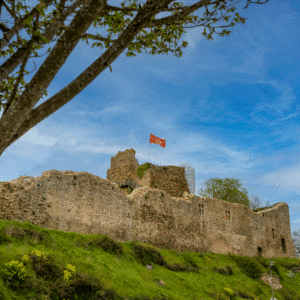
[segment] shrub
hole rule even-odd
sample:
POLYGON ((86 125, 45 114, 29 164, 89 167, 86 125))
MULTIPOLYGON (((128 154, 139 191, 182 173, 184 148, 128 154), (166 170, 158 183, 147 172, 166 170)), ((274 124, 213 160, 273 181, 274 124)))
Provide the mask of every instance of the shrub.
POLYGON ((8 293, 6 289, 5 290, 4 285, 2 281, 0 281, 0 299, 7 300, 11 300, 11 298, 8 293))
POLYGON ((259 279, 264 271, 263 268, 260 263, 259 263, 252 257, 239 256, 233 255, 231 253, 227 254, 236 262, 243 273, 252 279, 259 279))
MULTIPOLYGON (((73 273, 72 274, 68 271, 66 270, 64 272, 64 280, 68 283, 70 283, 71 280, 69 278, 73 273)), ((67 268, 68 269, 72 272, 76 272, 75 267, 76 266, 72 266, 70 263, 69 265, 68 263, 67 268)))
POLYGON ((226 294, 230 296, 230 298, 234 297, 235 294, 234 293, 230 288, 224 288, 226 294))
POLYGON ((181 253, 181 255, 184 259, 186 263, 190 265, 194 268, 198 268, 198 265, 197 264, 193 258, 191 254, 192 253, 181 253))
POLYGON ((11 238, 8 237, 6 233, 4 228, 2 228, 0 232, 0 245, 3 244, 4 244, 11 241, 11 238))
POLYGON ((23 265, 23 262, 13 261, 12 261, 8 263, 5 263, 5 267, 2 272, 3 276, 4 279, 7 280, 18 281, 22 281, 25 279, 27 271, 23 265))
POLYGON ((291 278, 295 278, 295 274, 291 272, 290 272, 287 274, 286 275, 291 278))

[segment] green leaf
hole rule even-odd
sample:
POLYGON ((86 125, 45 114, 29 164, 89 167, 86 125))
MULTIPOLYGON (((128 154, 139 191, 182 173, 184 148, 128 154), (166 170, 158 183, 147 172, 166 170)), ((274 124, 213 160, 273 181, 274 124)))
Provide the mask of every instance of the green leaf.
POLYGON ((45 10, 46 6, 41 6, 43 7, 38 7, 37 9, 41 15, 45 17, 44 8, 45 10))
POLYGON ((42 35, 41 34, 38 30, 35 30, 34 33, 34 35, 38 37, 42 35))
POLYGON ((183 47, 187 47, 188 43, 189 42, 183 41, 182 44, 183 47))
POLYGON ((23 21, 23 25, 28 25, 29 26, 30 25, 32 20, 32 16, 30 14, 27 19, 23 21))
POLYGON ((46 38, 42 36, 41 37, 42 41, 46 42, 44 43, 49 43, 51 41, 46 38))
POLYGON ((34 44, 32 47, 34 49, 40 49, 41 47, 41 45, 34 44))

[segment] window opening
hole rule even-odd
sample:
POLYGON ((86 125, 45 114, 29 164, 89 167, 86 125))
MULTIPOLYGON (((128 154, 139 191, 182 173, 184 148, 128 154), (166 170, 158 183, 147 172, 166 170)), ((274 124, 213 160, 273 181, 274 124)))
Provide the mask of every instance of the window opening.
POLYGON ((275 230, 272 228, 272 230, 273 240, 275 238, 274 233, 275 230))
POLYGON ((283 238, 281 238, 281 242, 282 252, 285 253, 286 253, 286 248, 285 239, 283 238))
POLYGON ((230 220, 230 211, 229 210, 225 210, 225 220, 231 221, 230 220))
POLYGON ((200 215, 204 215, 204 204, 199 204, 199 207, 200 215))

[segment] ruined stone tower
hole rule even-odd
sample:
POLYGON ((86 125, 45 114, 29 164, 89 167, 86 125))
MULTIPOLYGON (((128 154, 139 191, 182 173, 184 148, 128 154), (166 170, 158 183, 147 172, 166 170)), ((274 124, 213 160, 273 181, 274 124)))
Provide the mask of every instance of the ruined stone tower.
POLYGON ((116 183, 126 191, 129 186, 133 189, 143 186, 153 188, 157 188, 166 192, 173 197, 182 197, 185 192, 190 193, 187 180, 186 180, 184 167, 170 166, 158 166, 148 163, 139 166, 137 159, 135 157, 135 149, 130 149, 123 152, 119 151, 115 157, 111 157, 111 167, 107 172, 107 180, 116 183))
POLYGON ((135 172, 135 171, 139 166, 138 162, 135 156, 136 151, 132 148, 123 152, 119 151, 115 157, 111 157, 111 168, 107 170, 107 180, 111 182, 119 182, 125 180, 132 180, 136 177, 135 172))

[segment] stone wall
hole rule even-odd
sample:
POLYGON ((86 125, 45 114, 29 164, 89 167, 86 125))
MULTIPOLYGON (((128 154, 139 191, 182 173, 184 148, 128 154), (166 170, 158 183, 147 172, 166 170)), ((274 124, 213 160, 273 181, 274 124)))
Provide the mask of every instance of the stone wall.
POLYGON ((268 209, 256 212, 239 204, 231 203, 218 199, 204 198, 186 193, 181 197, 172 197, 166 192, 156 188, 142 187, 135 189, 130 195, 126 196, 118 185, 86 172, 79 172, 50 170, 42 173, 41 177, 21 177, 11 181, 0 183, 0 218, 21 221, 28 221, 34 224, 45 228, 76 232, 86 234, 105 234, 120 242, 137 240, 161 248, 182 251, 224 253, 230 252, 238 255, 271 257, 295 257, 295 251, 291 237, 289 214, 289 208, 286 203, 281 202, 268 209))
POLYGON ((135 172, 135 171, 139 166, 137 159, 135 157, 135 150, 131 148, 132 149, 126 150, 123 152, 119 151, 115 157, 111 157, 111 168, 107 170, 107 180, 111 182, 118 182, 124 180, 132 180, 136 177, 135 172))
POLYGON ((140 167, 135 157, 135 149, 130 149, 123 152, 119 151, 115 157, 111 157, 111 166, 107 173, 107 179, 108 181, 117 183, 123 180, 130 180, 135 181, 138 185, 153 188, 157 188, 166 192, 170 195, 174 197, 182 197, 184 192, 190 193, 187 181, 185 175, 185 167, 169 166, 158 166, 151 164, 150 168, 145 171, 141 177, 138 176, 137 171, 140 167))
POLYGON ((170 166, 158 166, 152 165, 144 174, 141 179, 137 175, 135 178, 136 183, 139 185, 152 188, 156 188, 166 192, 168 194, 173 197, 182 197, 184 192, 190 193, 187 180, 186 180, 184 167, 170 166))

